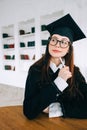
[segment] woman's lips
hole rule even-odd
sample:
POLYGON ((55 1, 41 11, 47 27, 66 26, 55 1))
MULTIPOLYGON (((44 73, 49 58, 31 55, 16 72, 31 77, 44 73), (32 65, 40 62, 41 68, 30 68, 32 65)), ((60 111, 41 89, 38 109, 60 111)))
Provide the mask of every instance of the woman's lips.
POLYGON ((51 50, 56 53, 58 53, 62 51, 56 50, 51 50))

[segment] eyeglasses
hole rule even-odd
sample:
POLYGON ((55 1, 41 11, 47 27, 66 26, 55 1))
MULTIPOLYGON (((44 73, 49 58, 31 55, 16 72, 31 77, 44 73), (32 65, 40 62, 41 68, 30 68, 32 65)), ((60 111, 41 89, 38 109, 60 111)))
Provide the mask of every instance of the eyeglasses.
POLYGON ((61 48, 66 48, 70 45, 70 41, 62 40, 61 41, 54 37, 49 37, 49 39, 50 45, 54 46, 58 44, 58 42, 61 48))

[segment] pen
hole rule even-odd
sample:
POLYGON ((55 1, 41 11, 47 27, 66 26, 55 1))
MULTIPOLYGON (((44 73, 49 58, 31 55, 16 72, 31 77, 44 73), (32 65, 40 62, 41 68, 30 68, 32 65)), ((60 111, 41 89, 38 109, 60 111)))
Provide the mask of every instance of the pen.
POLYGON ((61 62, 63 67, 65 67, 64 63, 61 57, 59 58, 61 62))

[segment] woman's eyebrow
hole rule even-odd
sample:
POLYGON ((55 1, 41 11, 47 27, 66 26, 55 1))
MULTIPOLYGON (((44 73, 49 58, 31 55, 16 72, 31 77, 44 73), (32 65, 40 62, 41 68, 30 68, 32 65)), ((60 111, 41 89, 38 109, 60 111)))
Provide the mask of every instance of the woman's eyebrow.
POLYGON ((66 38, 62 38, 61 40, 63 40, 70 41, 70 40, 66 38))
MULTIPOLYGON (((65 38, 60 39, 62 40, 65 40, 69 42, 70 40, 64 37, 65 38)), ((54 36, 51 38, 55 38, 59 40, 60 40, 58 37, 54 36)))

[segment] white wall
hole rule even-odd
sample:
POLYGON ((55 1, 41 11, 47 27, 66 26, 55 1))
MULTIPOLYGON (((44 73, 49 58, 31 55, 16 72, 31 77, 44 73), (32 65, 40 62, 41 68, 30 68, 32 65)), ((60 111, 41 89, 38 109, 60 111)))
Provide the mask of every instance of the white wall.
MULTIPOLYGON (((87 33, 87 14, 86 16, 87 8, 87 0, 67 0, 13 0, 0 0, 0 27, 3 26, 16 23, 22 21, 22 20, 26 20, 31 18, 36 17, 43 15, 50 14, 59 10, 64 10, 64 13, 70 13, 82 29, 85 33, 86 35, 87 33)), ((75 52, 75 62, 77 66, 78 64, 80 68, 81 66, 81 70, 86 78, 87 80, 87 62, 86 57, 87 53, 86 49, 87 47, 87 43, 86 45, 87 40, 85 39, 86 40, 82 40, 78 43, 74 44, 75 52), (82 58, 85 57, 85 59, 82 58), (85 64, 85 69, 84 67, 85 64)), ((20 87, 24 87, 25 85, 26 78, 27 74, 25 73, 17 73, 10 75, 11 74, 7 72, 4 76, 3 74, 2 72, 0 75, 0 82, 3 83, 20 87), (4 77, 4 81, 3 78, 3 76, 4 77)))
POLYGON ((64 10, 66 14, 67 13, 71 13, 74 18, 80 23, 83 29, 85 29, 85 28, 87 24, 87 17, 86 13, 87 9, 86 6, 87 8, 87 1, 85 0, 84 1, 82 0, 78 1, 80 0, 14 0, 16 1, 10 0, 0 0, 0 25, 5 25, 10 23, 14 23, 28 18, 37 17, 38 15, 42 15, 46 14, 44 15, 60 10, 64 10))
POLYGON ((79 66, 80 69, 82 73, 86 79, 87 82, 87 38, 86 38, 81 40, 77 42, 75 42, 73 43, 74 49, 74 55, 75 65, 79 66))

